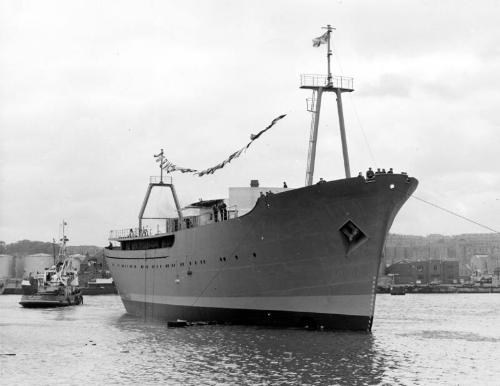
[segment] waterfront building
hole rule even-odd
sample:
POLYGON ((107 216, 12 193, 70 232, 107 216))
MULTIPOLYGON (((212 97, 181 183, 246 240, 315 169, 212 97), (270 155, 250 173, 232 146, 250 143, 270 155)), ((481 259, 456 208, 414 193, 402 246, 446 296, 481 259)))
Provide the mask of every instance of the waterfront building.
POLYGON ((393 276, 393 284, 454 284, 459 282, 459 262, 456 260, 446 260, 442 261, 432 259, 434 260, 400 261, 386 268, 386 276, 393 276))
POLYGON ((384 250, 384 259, 386 267, 402 261, 437 260, 442 261, 451 260, 455 260, 459 262, 459 276, 464 277, 470 277, 475 267, 481 263, 481 268, 484 274, 492 274, 496 268, 500 267, 500 234, 464 234, 452 236, 433 234, 426 236, 419 236, 390 234, 387 239, 384 250))

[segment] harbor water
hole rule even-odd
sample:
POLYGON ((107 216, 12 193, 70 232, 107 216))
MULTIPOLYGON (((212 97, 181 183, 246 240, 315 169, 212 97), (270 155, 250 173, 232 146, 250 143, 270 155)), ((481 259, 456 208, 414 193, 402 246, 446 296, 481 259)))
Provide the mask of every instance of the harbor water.
POLYGON ((500 385, 500 294, 410 294, 403 296, 384 295, 377 295, 375 320, 372 333, 333 332, 216 325, 168 328, 165 323, 147 321, 126 315, 119 296, 86 296, 84 305, 55 309, 24 309, 17 304, 21 296, 11 295, 0 296, 0 384, 11 385, 151 384, 196 385, 354 385, 392 384, 413 385, 490 385, 500 385))

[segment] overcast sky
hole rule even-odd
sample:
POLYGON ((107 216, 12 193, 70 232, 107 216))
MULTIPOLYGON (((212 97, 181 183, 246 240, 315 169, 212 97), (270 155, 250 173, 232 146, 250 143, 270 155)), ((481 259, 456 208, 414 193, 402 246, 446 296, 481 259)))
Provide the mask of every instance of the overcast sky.
MULTIPOLYGON (((421 181, 416 196, 500 230, 500 3, 496 1, 248 1, 0 1, 0 239, 8 243, 23 239, 49 241, 58 236, 59 222, 67 219, 70 244, 106 244, 109 230, 137 226, 137 217, 150 175, 159 174, 152 155, 164 147, 168 158, 181 166, 201 169, 213 166, 247 143, 251 134, 263 128, 280 113, 288 116, 252 145, 248 152, 212 176, 173 175, 182 205, 203 199, 226 197, 228 186, 248 186, 250 179, 259 179, 262 186, 279 186, 286 180, 290 188, 304 185, 310 120, 305 101, 311 94, 299 88, 299 74, 326 72, 325 46, 313 49, 311 39, 322 34, 321 26, 335 25, 333 73, 353 77, 355 92, 343 97, 352 175, 371 166, 405 171, 421 181)), ((422 235, 488 232, 481 228, 412 198, 399 213, 390 232, 422 235)), ((334 96, 325 96, 320 124, 315 176, 331 180, 345 177, 334 96)), ((150 210, 164 212, 159 198, 150 210)))

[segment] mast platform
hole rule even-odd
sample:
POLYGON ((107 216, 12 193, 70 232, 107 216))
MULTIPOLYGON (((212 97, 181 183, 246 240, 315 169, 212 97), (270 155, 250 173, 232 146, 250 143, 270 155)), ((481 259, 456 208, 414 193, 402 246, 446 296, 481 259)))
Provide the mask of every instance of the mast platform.
POLYGON ((300 81, 300 89, 309 89, 316 90, 322 88, 324 92, 333 92, 339 90, 342 92, 350 92, 354 91, 353 84, 353 77, 331 76, 331 81, 329 84, 327 75, 315 74, 302 74, 300 81))

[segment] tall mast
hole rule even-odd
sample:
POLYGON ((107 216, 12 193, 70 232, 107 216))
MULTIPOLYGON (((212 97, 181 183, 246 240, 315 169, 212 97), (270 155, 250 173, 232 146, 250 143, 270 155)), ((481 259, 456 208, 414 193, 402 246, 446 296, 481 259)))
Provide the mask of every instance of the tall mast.
POLYGON ((65 226, 67 226, 67 222, 63 219, 62 226, 62 238, 59 240, 61 241, 60 248, 58 256, 58 263, 65 259, 66 253, 66 242, 70 240, 65 236, 65 226))
POLYGON ((327 30, 323 35, 317 38, 313 39, 313 46, 318 47, 322 44, 327 44, 327 75, 301 75, 301 84, 300 88, 312 90, 312 98, 307 99, 307 109, 312 113, 311 128, 306 174, 306 186, 311 185, 313 180, 318 132, 322 98, 323 92, 335 92, 337 101, 337 108, 339 120, 344 166, 346 178, 351 178, 343 112, 341 93, 346 92, 353 92, 353 79, 339 76, 332 76, 331 69, 331 57, 332 53, 330 43, 332 31, 336 29, 328 25, 322 28, 327 30))
POLYGON ((162 148, 160 152, 160 153, 156 155, 154 155, 154 159, 155 157, 158 163, 159 161, 160 175, 160 184, 164 183, 163 182, 163 168, 165 160, 164 154, 164 150, 162 148))
POLYGON ((329 24, 326 28, 327 30, 327 80, 327 85, 332 85, 331 63, 331 59, 332 53, 330 44, 331 36, 331 31, 336 28, 332 28, 329 24))

